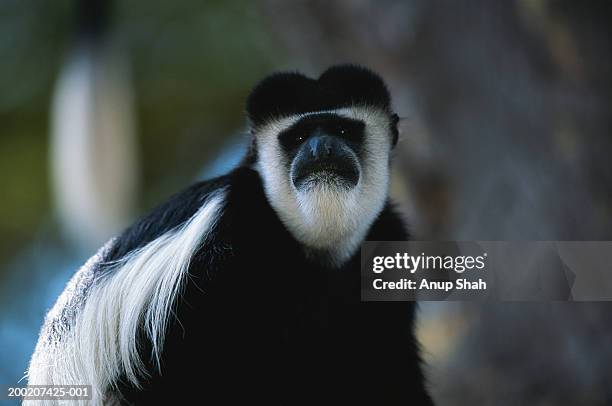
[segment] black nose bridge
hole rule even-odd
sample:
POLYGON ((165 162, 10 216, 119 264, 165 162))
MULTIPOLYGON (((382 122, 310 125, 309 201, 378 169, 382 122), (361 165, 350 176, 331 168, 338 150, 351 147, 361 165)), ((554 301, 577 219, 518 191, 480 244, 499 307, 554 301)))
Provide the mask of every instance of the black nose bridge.
POLYGON ((314 136, 310 137, 308 143, 309 152, 314 159, 322 159, 331 156, 335 151, 338 147, 337 142, 334 137, 317 132, 314 136))

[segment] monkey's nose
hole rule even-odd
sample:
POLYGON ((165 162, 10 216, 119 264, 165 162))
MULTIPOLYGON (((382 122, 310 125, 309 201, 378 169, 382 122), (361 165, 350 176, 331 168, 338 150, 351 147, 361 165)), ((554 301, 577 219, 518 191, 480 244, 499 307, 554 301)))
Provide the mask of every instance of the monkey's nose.
POLYGON ((335 141, 332 136, 320 135, 309 138, 308 145, 312 158, 316 160, 328 158, 334 153, 335 141))

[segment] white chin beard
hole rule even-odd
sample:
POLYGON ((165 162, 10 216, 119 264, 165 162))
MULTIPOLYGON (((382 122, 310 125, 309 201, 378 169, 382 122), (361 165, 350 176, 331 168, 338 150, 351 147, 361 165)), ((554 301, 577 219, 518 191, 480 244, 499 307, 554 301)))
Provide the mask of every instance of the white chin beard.
POLYGON ((339 256, 341 260, 350 253, 354 240, 360 236, 356 236, 357 224, 355 216, 357 205, 357 198, 356 187, 350 188, 345 184, 334 182, 320 181, 309 184, 306 190, 297 191, 298 206, 303 219, 302 229, 299 236, 307 247, 317 251, 328 251, 334 257, 339 256))

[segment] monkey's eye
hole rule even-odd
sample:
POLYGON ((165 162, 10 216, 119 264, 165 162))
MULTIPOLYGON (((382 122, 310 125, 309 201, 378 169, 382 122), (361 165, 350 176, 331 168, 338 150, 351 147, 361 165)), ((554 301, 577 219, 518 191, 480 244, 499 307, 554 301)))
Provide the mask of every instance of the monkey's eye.
POLYGON ((304 133, 300 131, 301 132, 296 132, 290 137, 291 143, 295 146, 297 146, 303 143, 306 139, 307 138, 305 134, 304 133))
POLYGON ((308 137, 305 130, 304 132, 302 129, 297 128, 288 131, 280 135, 279 140, 281 144, 286 150, 290 150, 295 148, 301 145, 308 137))
POLYGON ((361 123, 355 122, 348 122, 346 123, 342 123, 337 125, 335 129, 335 134, 340 137, 348 141, 358 143, 362 141, 363 135, 363 127, 361 123))
POLYGON ((348 130, 347 129, 344 125, 340 124, 336 124, 331 130, 332 130, 332 133, 339 137, 346 138, 348 134, 348 130))

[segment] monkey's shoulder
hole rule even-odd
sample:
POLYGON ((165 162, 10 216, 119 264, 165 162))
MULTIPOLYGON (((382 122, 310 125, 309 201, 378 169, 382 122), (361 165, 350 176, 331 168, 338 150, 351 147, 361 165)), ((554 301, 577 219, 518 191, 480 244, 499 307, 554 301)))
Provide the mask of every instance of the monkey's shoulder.
POLYGON ((196 238, 201 237, 198 248, 194 255, 192 268, 208 272, 210 268, 218 268, 221 262, 226 263, 228 255, 235 256, 236 252, 242 252, 270 246, 271 241, 286 241, 291 239, 267 201, 258 172, 241 165, 227 174, 213 179, 198 182, 177 193, 132 224, 110 242, 102 257, 99 256, 97 266, 93 267, 96 279, 113 273, 118 269, 115 265, 129 256, 134 254, 156 240, 172 233, 179 233, 189 222, 201 222, 207 218, 205 225, 206 229, 198 228, 196 238))
POLYGON ((229 176, 225 175, 214 179, 198 182, 177 193, 126 228, 120 235, 113 239, 112 244, 104 258, 104 263, 111 265, 131 253, 145 246, 163 235, 179 228, 187 222, 210 201, 215 194, 222 193, 228 186, 230 182, 229 176))
MULTIPOLYGON (((122 267, 116 266, 128 256, 137 252, 148 244, 168 233, 176 230, 187 222, 217 194, 223 192, 230 182, 228 175, 207 181, 196 183, 176 194, 169 199, 135 222, 119 235, 111 239, 81 266, 68 282, 64 290, 46 316, 41 335, 46 337, 45 342, 58 341, 71 329, 77 315, 87 300, 93 286, 103 283, 104 279, 116 273, 122 267)), ((217 212, 210 215, 216 216, 217 212)))

